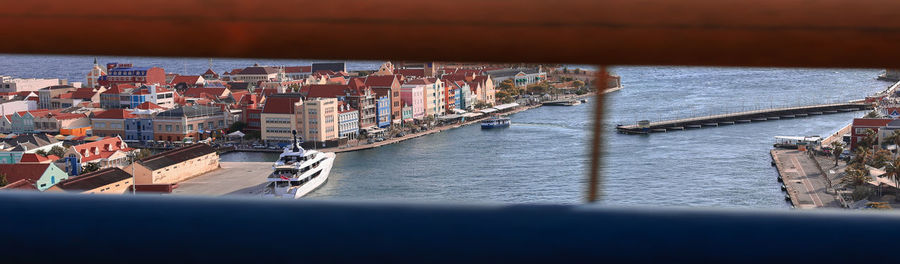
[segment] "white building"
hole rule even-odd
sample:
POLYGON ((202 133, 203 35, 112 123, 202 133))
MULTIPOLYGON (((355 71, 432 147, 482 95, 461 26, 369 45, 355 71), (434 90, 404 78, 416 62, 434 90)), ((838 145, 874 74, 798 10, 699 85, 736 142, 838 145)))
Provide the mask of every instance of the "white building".
POLYGON ((66 80, 56 79, 44 79, 28 78, 30 79, 13 78, 9 76, 0 76, 0 93, 13 93, 23 91, 37 91, 43 88, 51 86, 60 85, 64 85, 68 83, 66 80))

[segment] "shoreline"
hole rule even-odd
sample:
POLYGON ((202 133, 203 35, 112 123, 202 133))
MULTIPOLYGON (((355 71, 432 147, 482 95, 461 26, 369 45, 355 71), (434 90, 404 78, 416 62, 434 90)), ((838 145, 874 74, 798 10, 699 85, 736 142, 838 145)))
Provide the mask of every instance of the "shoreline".
MULTIPOLYGON (((316 149, 317 151, 324 152, 332 152, 337 153, 350 152, 368 149, 370 149, 401 142, 407 140, 441 132, 473 124, 474 123, 479 123, 484 117, 480 118, 474 119, 460 123, 436 127, 427 131, 414 134, 410 134, 403 137, 390 139, 370 144, 341 148, 340 147, 316 149)), ((525 106, 517 108, 509 112, 502 113, 508 115, 513 114, 532 109, 540 107, 542 105, 534 105, 530 106, 525 106)))

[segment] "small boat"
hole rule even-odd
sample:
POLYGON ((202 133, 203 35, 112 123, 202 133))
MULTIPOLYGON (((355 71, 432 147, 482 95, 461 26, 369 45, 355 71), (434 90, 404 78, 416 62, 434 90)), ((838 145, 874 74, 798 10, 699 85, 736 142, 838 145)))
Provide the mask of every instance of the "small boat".
POLYGON ((497 116, 495 116, 481 121, 481 129, 502 128, 509 127, 510 125, 510 119, 507 117, 497 116))
POLYGON ((587 99, 581 99, 582 104, 583 103, 587 103, 587 99))

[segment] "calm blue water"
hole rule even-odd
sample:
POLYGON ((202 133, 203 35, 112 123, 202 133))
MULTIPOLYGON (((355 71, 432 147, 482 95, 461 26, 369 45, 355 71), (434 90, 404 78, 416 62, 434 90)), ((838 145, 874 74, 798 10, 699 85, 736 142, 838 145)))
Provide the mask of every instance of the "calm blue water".
MULTIPOLYGON (((607 114, 604 125, 603 203, 610 205, 787 208, 768 154, 775 135, 829 135, 863 112, 848 113, 640 136, 616 134, 613 126, 643 119, 655 119, 742 110, 765 107, 820 103, 858 99, 886 88, 890 84, 874 80, 880 70, 663 67, 621 67, 612 69, 621 76, 625 89, 608 95, 607 114)), ((521 203, 581 203, 584 194, 593 102, 573 107, 544 107, 512 115, 514 125, 507 129, 483 131, 478 126, 469 126, 370 150, 339 154, 329 182, 310 196, 323 199, 378 199, 444 201, 487 201, 521 203)), ((92 62, 92 57, 48 57, 0 55, 0 74, 28 77, 64 77, 79 81, 92 62), (67 64, 83 69, 74 71, 67 64)), ((207 67, 206 59, 176 59, 130 58, 130 62, 143 65, 150 64, 177 69, 185 63, 191 74, 201 74, 207 67)), ((221 69, 231 69, 254 63, 298 65, 309 63, 304 61, 279 62, 248 60, 213 60, 221 69)), ((276 156, 257 153, 233 153, 222 156, 223 161, 274 160, 276 156)), ((378 62, 349 63, 350 69, 369 69, 379 66, 378 62)))

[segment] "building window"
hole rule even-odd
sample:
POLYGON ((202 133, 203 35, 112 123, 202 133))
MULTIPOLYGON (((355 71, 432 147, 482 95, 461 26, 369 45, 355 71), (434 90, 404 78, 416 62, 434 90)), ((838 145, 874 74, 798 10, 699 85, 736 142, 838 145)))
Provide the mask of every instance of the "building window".
POLYGON ((167 132, 171 132, 173 127, 171 126, 173 125, 166 125, 165 128, 166 126, 166 130, 167 132))
POLYGON ((189 131, 193 131, 194 129, 193 124, 188 124, 187 126, 187 130, 189 131))

